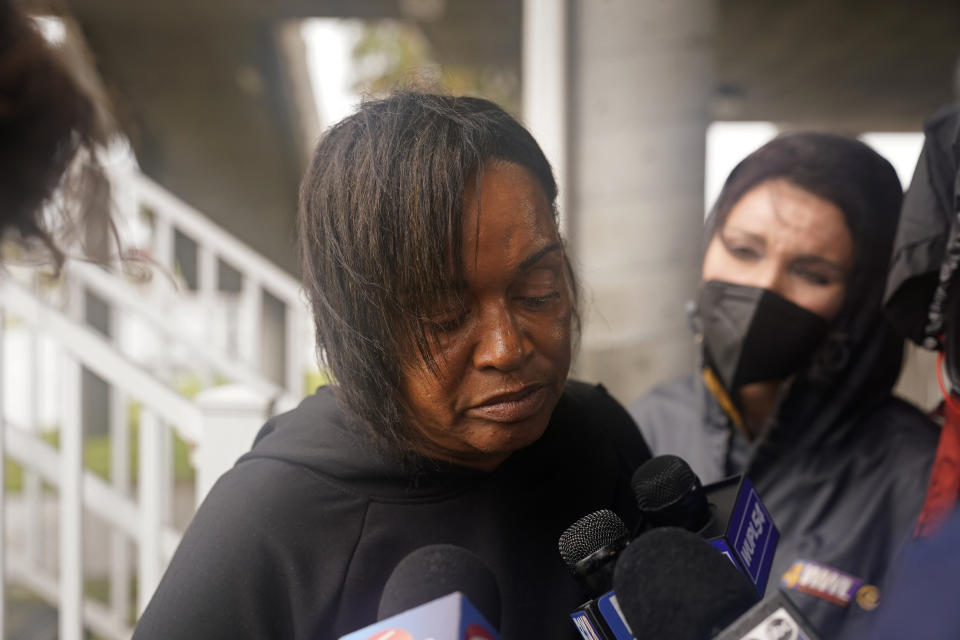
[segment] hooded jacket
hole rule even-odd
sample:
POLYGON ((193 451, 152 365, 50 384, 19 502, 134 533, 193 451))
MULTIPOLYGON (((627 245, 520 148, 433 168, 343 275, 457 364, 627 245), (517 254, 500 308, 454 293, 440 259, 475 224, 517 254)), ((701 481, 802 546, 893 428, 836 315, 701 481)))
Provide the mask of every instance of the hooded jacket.
MULTIPOLYGON (((836 193, 855 244, 856 263, 847 286, 844 304, 823 343, 812 353, 808 364, 782 387, 780 400, 762 434, 752 442, 731 420, 699 374, 658 387, 629 407, 654 454, 675 454, 685 459, 705 484, 744 472, 752 480, 781 534, 768 589, 777 588, 781 575, 799 559, 820 563, 852 575, 881 588, 893 560, 910 539, 921 508, 938 437, 938 427, 910 405, 891 395, 902 365, 903 341, 881 312, 881 301, 901 203, 899 184, 890 164, 859 143, 822 134, 793 134, 767 144, 791 148, 795 153, 779 155, 775 161, 765 161, 763 147, 731 173, 725 193, 731 183, 741 190, 720 195, 735 201, 758 182, 790 174, 789 167, 817 162, 813 170, 837 177, 836 193), (748 161, 760 166, 761 176, 753 183, 742 181, 748 161)), ((793 590, 789 593, 825 638, 839 637, 846 628, 858 627, 866 611, 855 603, 842 607, 793 590)), ((708 238, 715 224, 713 215, 707 222, 708 238)))
POLYGON ((928 348, 939 348, 937 336, 945 330, 943 316, 946 310, 943 304, 931 314, 931 306, 941 281, 947 284, 956 279, 956 273, 959 235, 957 217, 960 212, 960 103, 941 109, 927 120, 924 127, 925 141, 908 191, 905 197, 896 236, 884 302, 889 317, 902 333, 917 343, 928 348))
MULTIPOLYGON (((796 380, 778 408, 765 440, 751 443, 720 406, 699 375, 661 385, 629 407, 654 455, 671 454, 684 458, 705 485, 731 475, 748 474, 781 534, 767 591, 778 587, 781 576, 799 559, 820 563, 854 576, 883 589, 888 568, 909 541, 923 501, 938 436, 937 426, 912 406, 890 395, 901 360, 872 347, 858 359, 855 353, 847 373, 834 387, 822 390, 803 380, 796 380)), ((789 593, 825 639, 838 637, 849 628, 858 628, 869 614, 855 602, 845 608, 800 592, 789 593)))
MULTIPOLYGON (((925 141, 901 212, 884 302, 888 317, 905 335, 925 348, 943 350, 954 402, 957 390, 960 336, 957 332, 957 270, 960 241, 960 103, 941 108, 924 123, 925 141)), ((929 640, 960 637, 960 615, 955 596, 956 577, 960 571, 960 554, 955 553, 960 537, 960 513, 956 511, 958 465, 955 413, 947 403, 944 407, 945 421, 921 520, 922 537, 911 544, 892 573, 891 587, 885 597, 885 606, 863 636, 884 640, 908 637, 929 640), (953 512, 944 523, 939 520, 953 512)))
POLYGON ((420 546, 441 543, 459 545, 477 554, 496 575, 502 599, 500 632, 505 640, 578 638, 568 613, 588 597, 564 566, 556 546, 561 533, 584 514, 611 507, 632 526, 638 517, 629 482, 633 469, 649 457, 649 451, 627 412, 600 387, 569 381, 543 436, 490 473, 425 459, 415 474, 406 466, 380 458, 347 421, 331 388, 322 388, 294 410, 270 420, 260 431, 252 450, 218 481, 193 519, 133 636, 137 639, 333 639, 374 622, 384 584, 399 561, 420 546))
MULTIPOLYGON (((783 404, 766 444, 752 445, 733 424, 698 377, 691 377, 662 385, 629 407, 653 453, 678 455, 686 460, 705 485, 728 476, 745 473, 750 477, 781 534, 767 591, 778 588, 781 575, 798 559, 820 563, 852 575, 883 590, 887 571, 901 550, 909 543, 923 499, 937 438, 936 426, 910 405, 889 395, 877 398, 880 389, 864 390, 861 397, 850 394, 847 418, 816 434, 811 432, 830 423, 791 416, 789 405, 799 401, 793 394, 783 404)), ((825 639, 839 637, 849 624, 857 628, 868 613, 855 603, 843 607, 791 590, 790 595, 825 639)))

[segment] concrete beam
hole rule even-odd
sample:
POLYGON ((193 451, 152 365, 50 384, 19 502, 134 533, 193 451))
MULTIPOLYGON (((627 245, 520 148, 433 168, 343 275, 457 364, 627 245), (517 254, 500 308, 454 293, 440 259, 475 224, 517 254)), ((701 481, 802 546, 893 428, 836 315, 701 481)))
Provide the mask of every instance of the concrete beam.
POLYGON ((863 0, 802 0, 788 3, 763 0, 718 0, 717 77, 714 118, 728 120, 770 120, 792 128, 815 128, 847 133, 889 130, 918 130, 924 117, 953 98, 953 79, 960 51, 957 27, 960 23, 960 4, 954 0, 875 1, 863 0))
POLYGON ((133 2, 122 0, 67 0, 61 3, 50 0, 21 0, 20 4, 29 11, 35 13, 62 13, 64 8, 69 12, 83 15, 98 21, 109 22, 121 22, 147 20, 154 22, 183 22, 200 19, 229 23, 239 21, 268 21, 312 17, 359 17, 364 18, 403 17, 402 7, 404 3, 397 0, 233 0, 170 0, 143 2, 133 2))

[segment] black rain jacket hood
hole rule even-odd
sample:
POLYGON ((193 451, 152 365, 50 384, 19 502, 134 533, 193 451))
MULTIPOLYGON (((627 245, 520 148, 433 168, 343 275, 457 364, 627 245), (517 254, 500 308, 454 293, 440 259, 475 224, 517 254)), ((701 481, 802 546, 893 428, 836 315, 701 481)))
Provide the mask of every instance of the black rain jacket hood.
MULTIPOLYGON (((938 348, 937 336, 942 330, 942 308, 931 317, 930 311, 941 277, 941 270, 948 255, 948 240, 955 235, 953 242, 960 241, 960 226, 957 219, 960 214, 960 104, 942 108, 927 120, 924 127, 925 141, 908 191, 905 197, 896 237, 884 301, 889 318, 903 334, 926 348, 938 348)), ((947 284, 955 279, 956 261, 942 275, 947 284)))

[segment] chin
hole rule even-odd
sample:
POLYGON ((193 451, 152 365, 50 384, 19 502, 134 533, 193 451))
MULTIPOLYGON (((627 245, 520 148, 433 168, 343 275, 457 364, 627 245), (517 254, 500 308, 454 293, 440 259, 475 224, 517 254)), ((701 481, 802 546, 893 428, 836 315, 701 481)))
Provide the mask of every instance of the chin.
POLYGON ((537 418, 520 423, 499 426, 495 441, 490 442, 488 451, 506 456, 532 445, 542 437, 546 430, 548 423, 547 419, 537 418))

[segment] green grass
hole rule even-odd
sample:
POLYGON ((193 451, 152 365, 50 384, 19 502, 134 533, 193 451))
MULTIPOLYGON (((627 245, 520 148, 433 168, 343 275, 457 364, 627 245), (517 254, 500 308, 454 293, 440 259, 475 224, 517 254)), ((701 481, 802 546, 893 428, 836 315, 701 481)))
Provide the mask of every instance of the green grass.
POLYGON ((318 370, 310 370, 305 373, 304 378, 304 388, 307 395, 314 393, 317 388, 329 384, 330 380, 326 373, 318 370))
POLYGON ((23 470, 21 466, 8 457, 5 459, 4 476, 4 487, 6 492, 11 493, 18 493, 22 491, 23 487, 23 470))

